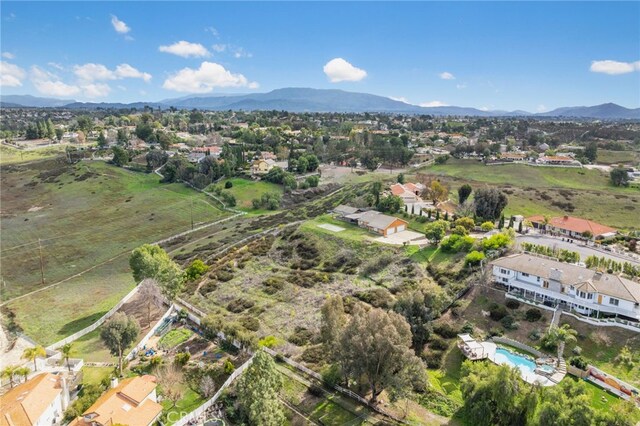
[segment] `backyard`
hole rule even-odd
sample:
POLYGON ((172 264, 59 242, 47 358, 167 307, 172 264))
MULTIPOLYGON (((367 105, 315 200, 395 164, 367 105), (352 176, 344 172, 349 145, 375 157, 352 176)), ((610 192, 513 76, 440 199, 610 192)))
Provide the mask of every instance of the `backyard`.
POLYGON ((223 188, 223 192, 231 194, 235 197, 237 204, 237 208, 254 214, 266 212, 262 209, 254 210, 252 203, 252 199, 259 199, 264 194, 277 194, 282 196, 283 192, 283 187, 277 184, 264 181, 257 181, 239 178, 231 178, 221 181, 218 185, 223 188), (231 182, 233 186, 230 188, 225 188, 226 182, 231 182))

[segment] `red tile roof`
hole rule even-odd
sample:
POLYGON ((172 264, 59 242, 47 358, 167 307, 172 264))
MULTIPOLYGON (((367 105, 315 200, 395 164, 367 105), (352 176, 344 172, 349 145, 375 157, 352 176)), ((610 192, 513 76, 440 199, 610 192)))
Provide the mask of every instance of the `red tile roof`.
MULTIPOLYGON (((579 233, 590 231, 595 237, 603 234, 618 232, 615 228, 600 224, 586 219, 568 216, 561 216, 559 217, 554 217, 549 219, 549 225, 558 228, 579 233)), ((544 223, 544 216, 539 215, 528 218, 529 221, 539 223, 544 223)))

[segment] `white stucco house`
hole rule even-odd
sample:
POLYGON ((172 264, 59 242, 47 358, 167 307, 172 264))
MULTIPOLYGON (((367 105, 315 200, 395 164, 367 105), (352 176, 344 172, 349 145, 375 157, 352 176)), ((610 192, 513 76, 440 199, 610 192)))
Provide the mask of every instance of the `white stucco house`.
POLYGON ((635 321, 640 321, 640 283, 622 277, 618 275, 609 274, 554 260, 526 254, 517 254, 498 259, 491 263, 494 282, 505 287, 508 291, 528 299, 540 302, 549 302, 553 305, 559 305, 572 309, 581 314, 602 317, 615 316, 635 321))

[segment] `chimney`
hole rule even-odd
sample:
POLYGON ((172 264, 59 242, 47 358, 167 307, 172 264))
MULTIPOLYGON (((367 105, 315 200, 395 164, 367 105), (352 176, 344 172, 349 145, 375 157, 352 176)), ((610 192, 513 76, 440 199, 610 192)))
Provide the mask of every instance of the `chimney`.
POLYGON ((111 388, 116 388, 118 385, 118 379, 117 377, 113 377, 110 382, 111 388))

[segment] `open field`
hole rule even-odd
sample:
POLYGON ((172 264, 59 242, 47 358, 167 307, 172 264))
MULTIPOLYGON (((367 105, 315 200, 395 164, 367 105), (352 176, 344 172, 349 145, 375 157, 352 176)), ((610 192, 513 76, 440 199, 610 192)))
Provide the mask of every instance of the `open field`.
POLYGON ((128 269, 128 253, 138 245, 152 242, 191 228, 191 199, 195 224, 214 221, 229 215, 218 209, 213 200, 179 184, 163 185, 158 182, 157 176, 134 173, 102 163, 69 165, 52 160, 21 166, 7 166, 2 171, 2 298, 16 315, 16 321, 26 334, 43 344, 50 344, 89 325, 106 312, 135 285, 128 269), (10 300, 43 287, 41 282, 38 237, 41 241, 45 286, 61 283, 21 298, 10 300), (49 310, 46 319, 42 317, 41 306, 56 306, 49 310))
MULTIPOLYGON (((224 179, 219 185, 223 188, 227 181, 231 181, 234 187, 227 189, 223 189, 223 191, 232 194, 236 199, 237 203, 236 207, 247 212, 256 213, 256 209, 253 208, 252 204, 252 200, 257 198, 259 199, 264 193, 275 193, 281 195, 283 194, 283 187, 280 185, 264 181, 255 181, 247 179, 238 178, 224 179)), ((264 212, 261 208, 259 212, 264 212)))
POLYGON ((599 149, 598 152, 597 163, 606 165, 617 164, 637 165, 640 160, 640 152, 636 151, 616 151, 599 149))
POLYGON ((54 146, 33 150, 22 150, 4 145, 0 145, 0 164, 5 165, 33 161, 45 159, 63 155, 65 151, 65 146, 54 146))
POLYGON ((420 171, 435 174, 454 191, 462 184, 468 182, 476 189, 487 185, 502 189, 509 197, 509 203, 505 211, 505 215, 520 214, 527 216, 537 214, 560 215, 567 214, 586 218, 622 229, 638 229, 638 221, 634 219, 640 209, 640 191, 634 187, 623 188, 615 187, 610 184, 608 175, 597 170, 570 168, 538 167, 514 165, 486 166, 479 161, 451 159, 444 165, 434 165, 420 171))

